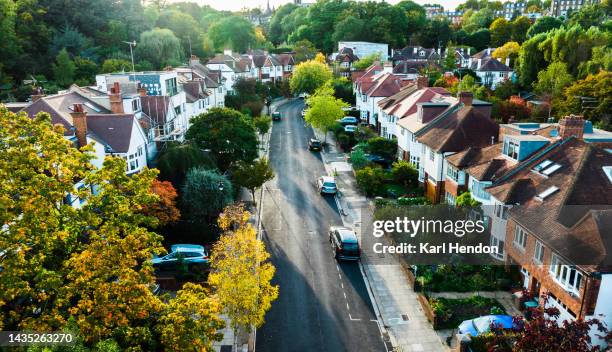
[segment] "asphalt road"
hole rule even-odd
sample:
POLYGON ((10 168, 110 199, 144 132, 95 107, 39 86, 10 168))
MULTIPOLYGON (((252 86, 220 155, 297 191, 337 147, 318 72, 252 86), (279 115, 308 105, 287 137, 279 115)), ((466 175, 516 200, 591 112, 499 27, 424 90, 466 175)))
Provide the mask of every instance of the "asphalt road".
POLYGON ((266 322, 257 332, 256 348, 258 352, 277 351, 386 351, 358 264, 354 262, 335 262, 326 230, 332 225, 343 225, 333 197, 323 197, 315 189, 315 179, 326 173, 319 153, 307 151, 307 140, 313 136, 312 129, 306 127, 300 115, 303 101, 294 101, 281 107, 282 120, 274 123, 270 146, 270 160, 277 177, 266 186, 262 212, 263 237, 276 269, 274 283, 279 285, 279 296, 266 316, 266 322))

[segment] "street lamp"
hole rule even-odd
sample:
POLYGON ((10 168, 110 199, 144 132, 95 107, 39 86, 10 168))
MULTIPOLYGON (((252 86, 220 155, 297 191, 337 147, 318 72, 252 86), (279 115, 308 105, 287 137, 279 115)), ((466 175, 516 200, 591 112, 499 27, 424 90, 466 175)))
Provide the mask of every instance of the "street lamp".
POLYGON ((134 46, 135 48, 136 44, 135 40, 131 42, 125 41, 123 41, 123 43, 128 44, 130 48, 130 50, 132 69, 133 76, 134 78, 135 68, 134 63, 133 48, 134 46))

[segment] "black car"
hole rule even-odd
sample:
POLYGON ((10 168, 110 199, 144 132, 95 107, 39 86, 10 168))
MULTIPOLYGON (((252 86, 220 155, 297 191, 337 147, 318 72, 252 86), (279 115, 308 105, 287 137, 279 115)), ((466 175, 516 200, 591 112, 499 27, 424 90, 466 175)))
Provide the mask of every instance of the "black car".
POLYGON ((385 158, 381 156, 373 154, 365 154, 365 158, 370 162, 381 165, 382 167, 387 168, 391 166, 392 162, 392 161, 385 158))
POLYGON ((308 149, 311 151, 321 151, 322 147, 322 144, 320 140, 315 138, 311 138, 309 141, 308 145, 308 149))
POLYGON ((276 111, 272 113, 272 120, 275 121, 280 121, 281 119, 281 113, 277 111, 276 111))
POLYGON ((356 261, 360 259, 360 247, 355 232, 349 228, 332 226, 329 231, 329 238, 334 254, 334 258, 338 260, 349 260, 356 261))

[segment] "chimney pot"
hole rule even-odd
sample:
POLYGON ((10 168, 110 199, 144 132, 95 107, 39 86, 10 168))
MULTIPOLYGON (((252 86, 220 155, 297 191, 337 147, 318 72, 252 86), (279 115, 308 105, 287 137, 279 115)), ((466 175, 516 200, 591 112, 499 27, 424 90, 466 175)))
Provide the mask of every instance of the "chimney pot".
POLYGON ((473 100, 473 94, 470 92, 460 92, 459 95, 459 102, 465 105, 466 106, 472 106, 473 100))
POLYGON ((123 100, 121 96, 121 90, 119 82, 114 82, 113 85, 110 90, 109 95, 109 100, 111 111, 112 113, 117 114, 122 114, 124 113, 123 104, 123 100))
POLYGON ((570 115, 565 117, 559 121, 559 137, 563 139, 573 136, 579 139, 583 138, 585 122, 582 115, 570 115))
POLYGON ((480 57, 477 62, 477 68, 475 69, 480 70, 482 64, 482 60, 480 57))
POLYGON ((425 88, 427 88, 429 83, 429 80, 427 76, 418 76, 416 80, 417 88, 419 90, 425 88))
POLYGON ((87 114, 84 110, 82 104, 73 104, 73 110, 70 114, 73 121, 73 125, 75 129, 75 135, 77 138, 78 147, 81 148, 87 145, 87 114))

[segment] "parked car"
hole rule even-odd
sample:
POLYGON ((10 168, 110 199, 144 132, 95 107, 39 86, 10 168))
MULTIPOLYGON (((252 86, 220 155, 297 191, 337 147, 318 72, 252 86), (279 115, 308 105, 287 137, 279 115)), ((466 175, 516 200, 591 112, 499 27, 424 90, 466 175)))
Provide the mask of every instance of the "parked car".
POLYGON ((338 121, 339 123, 344 126, 351 125, 358 125, 359 121, 356 117, 350 116, 346 116, 339 120, 338 121))
POLYGON ((393 162, 392 160, 389 160, 381 156, 373 154, 365 154, 365 158, 370 162, 378 164, 384 167, 385 168, 389 167, 393 162))
POLYGON ((464 334, 469 334, 475 336, 489 332, 492 324, 494 324, 499 327, 503 329, 509 329, 514 328, 515 324, 512 316, 506 315, 488 315, 472 319, 463 321, 458 327, 459 333, 464 334))
POLYGON ((180 259, 189 267, 209 264, 209 257, 205 248, 201 245, 189 244, 176 244, 171 246, 170 253, 162 257, 152 258, 152 266, 157 270, 176 270, 180 259))
POLYGON ((304 118, 305 118, 306 113, 306 109, 303 109, 301 112, 301 117, 304 118))
POLYGON ((330 176, 323 176, 317 179, 317 186, 318 190, 322 195, 329 194, 336 194, 337 192, 337 188, 334 177, 330 176))
POLYGON ((355 125, 346 125, 344 128, 345 132, 350 133, 355 133, 357 131, 358 127, 355 125))
POLYGON ((280 121, 281 119, 281 113, 278 111, 276 111, 272 113, 272 120, 275 121, 280 121))
POLYGON ((308 145, 308 149, 311 151, 321 151, 322 147, 322 144, 320 140, 315 138, 311 138, 309 141, 308 145))
POLYGON ((335 259, 340 260, 359 260, 361 251, 355 232, 349 228, 332 226, 329 231, 329 238, 334 254, 335 259))

